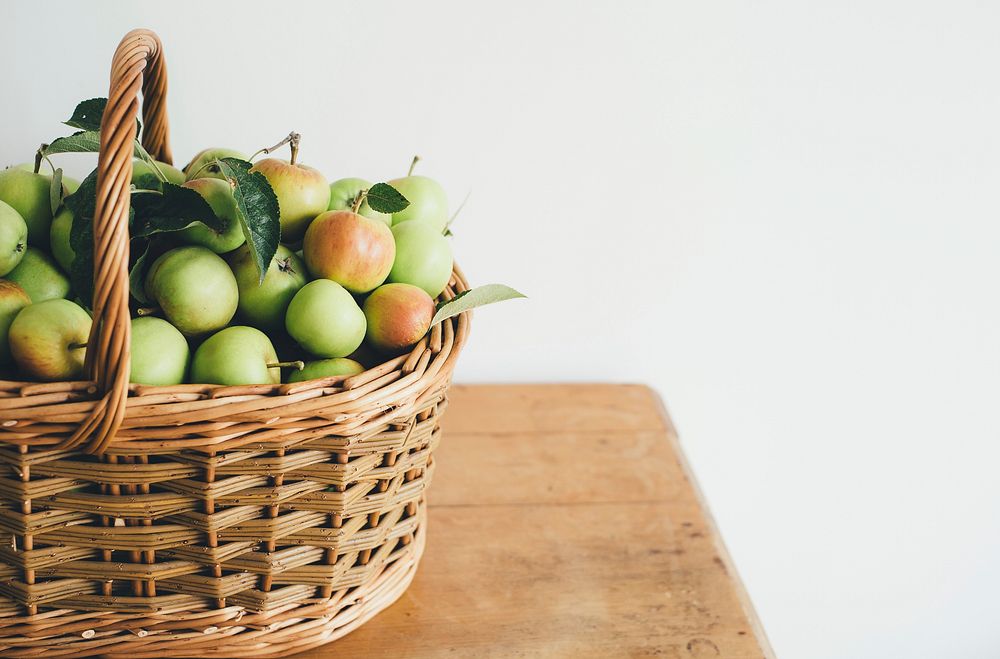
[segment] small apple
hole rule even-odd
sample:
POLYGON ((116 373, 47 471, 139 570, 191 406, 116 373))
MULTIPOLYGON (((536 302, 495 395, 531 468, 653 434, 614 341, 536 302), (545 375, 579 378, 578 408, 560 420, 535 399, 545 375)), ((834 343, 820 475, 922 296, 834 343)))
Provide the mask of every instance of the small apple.
POLYGON ((236 280, 230 268, 222 258, 204 246, 184 246, 169 250, 156 259, 146 275, 145 284, 146 293, 159 307, 170 322, 186 336, 195 336, 218 330, 226 326, 235 314, 239 295, 236 280))
MULTIPOLYGON (((133 159, 133 171, 131 183, 140 189, 151 189, 156 190, 160 189, 160 179, 149 164, 145 161, 140 159, 133 159)), ((183 172, 169 164, 160 161, 156 161, 157 166, 168 182, 180 185, 186 180, 183 172)))
POLYGON ((246 240, 239 217, 238 209, 231 186, 225 181, 213 178, 201 178, 186 182, 182 186, 195 190, 204 198, 224 227, 221 231, 215 230, 200 222, 196 222, 179 232, 178 235, 183 242, 204 246, 219 254, 229 252, 244 244, 246 240))
POLYGON ((435 305, 433 300, 423 289, 409 284, 399 283, 390 283, 379 287, 364 302, 364 313, 367 323, 367 341, 374 347, 385 352, 396 353, 416 344, 428 331, 435 312, 435 305))
POLYGON ((8 337, 10 326, 17 314, 25 307, 31 304, 31 299, 23 289, 15 283, 0 279, 0 368, 9 366, 12 362, 8 341, 8 337))
POLYGON ((4 202, 0 201, 0 276, 4 276, 16 267, 21 261, 27 248, 27 226, 24 220, 16 210, 4 202))
POLYGON ((363 372, 366 368, 356 361, 348 358, 333 358, 307 362, 302 370, 293 370, 286 379, 290 383, 337 376, 350 376, 363 372))
POLYGON ((63 299, 52 299, 28 305, 18 313, 10 327, 8 339, 12 356, 22 374, 31 378, 45 381, 76 380, 83 376, 86 345, 91 327, 91 318, 85 310, 71 301, 63 299))
POLYGON ((66 298, 69 294, 71 289, 69 280, 52 258, 40 250, 34 247, 27 247, 21 261, 12 271, 7 274, 7 279, 16 283, 24 289, 34 303, 52 299, 66 298))
POLYGON ((364 339, 366 326, 364 314, 353 297, 344 287, 330 280, 318 279, 307 284, 299 290, 288 305, 285 321, 288 333, 300 346, 315 356, 327 358, 344 357, 352 353, 364 339))
POLYGON ((450 243, 442 233, 428 224, 411 220, 394 225, 392 229, 396 247, 396 256, 388 278, 388 282, 412 284, 421 288, 434 298, 442 292, 450 279, 453 267, 453 257, 450 243))
POLYGON ((238 314, 248 324, 271 333, 279 332, 284 328, 286 310, 293 297, 308 281, 305 266, 301 259, 285 246, 279 245, 261 284, 257 268, 248 246, 242 246, 226 258, 235 276, 239 291, 238 314))
POLYGON ((391 269, 395 255, 395 246, 391 230, 382 222, 364 217, 351 211, 327 211, 314 220, 307 231, 303 243, 304 260, 309 271, 315 276, 335 281, 354 293, 365 293, 372 290, 384 282, 391 269))
POLYGON ((280 363, 270 339, 262 332, 254 328, 245 326, 230 326, 214 334, 203 342, 195 352, 191 372, 191 381, 197 383, 229 385, 276 384, 281 382, 280 367, 292 364, 280 363))
POLYGON ((294 154, 291 161, 269 158, 258 161, 251 170, 261 172, 267 179, 278 199, 282 242, 293 244, 301 240, 311 222, 319 215, 327 210, 330 199, 330 189, 324 176, 316 169, 295 163, 294 154))
POLYGON ((49 177, 14 167, 0 171, 0 201, 4 201, 12 207, 21 215, 27 226, 29 244, 38 246, 45 245, 48 238, 52 214, 51 204, 49 193, 51 182, 49 177))
MULTIPOLYGON (((373 184, 365 179, 357 178, 344 178, 330 183, 330 201, 327 210, 352 210, 353 206, 358 194, 369 189, 373 184)), ((379 212, 372 209, 366 200, 361 203, 358 213, 366 217, 383 222, 389 227, 392 223, 392 215, 379 212)))
POLYGON ((130 382, 140 384, 165 386, 183 383, 187 371, 189 355, 189 346, 184 336, 170 323, 160 318, 148 316, 131 319, 131 347, 130 382))
POLYGON ((73 212, 64 205, 53 219, 50 228, 49 244, 51 253, 56 261, 65 272, 70 272, 75 255, 74 251, 70 243, 70 238, 73 219, 73 212))
MULTIPOLYGON (((80 183, 78 180, 65 175, 65 172, 62 178, 64 196, 74 193, 79 189, 80 183)), ((32 173, 34 173, 34 163, 24 163, 13 166, 13 168, 32 173)), ((52 174, 46 174, 43 170, 38 173, 42 175, 51 183, 52 174)))
POLYGON ((226 148, 211 148, 200 151, 183 169, 186 180, 192 180, 198 178, 213 178, 226 179, 217 165, 209 164, 216 160, 227 158, 235 158, 246 161, 247 156, 242 152, 226 148))
POLYGON ((403 178, 393 180, 388 182, 409 201, 409 205, 403 210, 392 215, 394 225, 407 221, 417 221, 426 223, 442 233, 449 220, 448 211, 448 201, 444 189, 435 181, 427 177, 416 175, 410 175, 403 178))

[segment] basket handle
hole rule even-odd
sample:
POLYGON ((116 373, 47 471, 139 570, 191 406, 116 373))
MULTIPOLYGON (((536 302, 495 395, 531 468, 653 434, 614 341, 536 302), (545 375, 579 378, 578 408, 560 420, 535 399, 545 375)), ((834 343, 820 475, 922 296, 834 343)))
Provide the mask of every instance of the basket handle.
POLYGON ((93 321, 86 353, 86 376, 94 381, 99 398, 87 418, 59 448, 75 448, 85 443, 87 453, 102 453, 112 441, 125 415, 130 369, 130 327, 128 270, 129 252, 128 225, 133 154, 140 89, 143 96, 143 125, 142 144, 153 157, 168 164, 172 162, 166 106, 167 74, 159 37, 148 29, 135 29, 121 40, 112 60, 110 89, 101 124, 94 223, 94 268, 93 321))

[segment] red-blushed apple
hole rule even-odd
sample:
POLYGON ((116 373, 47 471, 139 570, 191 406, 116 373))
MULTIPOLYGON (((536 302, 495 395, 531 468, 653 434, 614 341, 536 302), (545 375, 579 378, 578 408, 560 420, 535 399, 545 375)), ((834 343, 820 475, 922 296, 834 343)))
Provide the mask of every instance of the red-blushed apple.
POLYGON ((22 375, 30 378, 44 381, 75 380, 83 376, 85 352, 91 326, 91 318, 85 310, 71 301, 63 299, 51 299, 24 307, 17 315, 10 327, 8 339, 12 356, 22 375))
POLYGON ((367 218, 351 211, 328 211, 316 218, 309 226, 303 242, 303 253, 306 266, 315 277, 335 281, 353 293, 367 293, 382 284, 390 272, 395 256, 395 244, 391 230, 382 222, 367 218))
POLYGON ((8 340, 9 329, 17 314, 25 307, 32 303, 27 293, 19 286, 12 282, 0 279, 0 369, 9 366, 12 362, 8 340))
POLYGON ((366 341, 374 347, 385 352, 394 353, 399 352, 417 343, 428 331, 435 312, 435 302, 423 289, 409 284, 397 283, 389 283, 378 288, 365 300, 363 309, 367 323, 366 341))
POLYGON ((327 180, 317 169, 295 163, 293 158, 292 162, 275 158, 269 158, 261 160, 255 164, 251 171, 261 172, 269 182, 278 200, 282 242, 292 244, 300 242, 312 220, 327 210, 330 198, 330 190, 327 180))

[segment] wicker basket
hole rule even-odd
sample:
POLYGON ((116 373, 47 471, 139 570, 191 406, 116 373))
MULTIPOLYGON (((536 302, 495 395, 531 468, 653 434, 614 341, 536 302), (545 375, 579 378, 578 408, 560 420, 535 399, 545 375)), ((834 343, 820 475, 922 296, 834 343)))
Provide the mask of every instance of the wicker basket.
MULTIPOLYGON (((468 313, 440 323, 410 352, 357 375, 283 385, 158 387, 129 385, 128 208, 139 93, 143 92, 143 145, 156 159, 171 162, 165 105, 166 71, 158 36, 140 29, 126 35, 114 55, 108 104, 102 122, 95 229, 94 323, 87 350, 88 381, 52 383, 0 382, 0 539, 0 657, 277 657, 325 644, 353 630, 397 599, 412 579, 424 545, 426 514, 424 493, 433 473, 432 451, 440 439, 439 421, 455 361, 469 329, 468 313)), ((467 289, 457 267, 443 298, 467 289)))

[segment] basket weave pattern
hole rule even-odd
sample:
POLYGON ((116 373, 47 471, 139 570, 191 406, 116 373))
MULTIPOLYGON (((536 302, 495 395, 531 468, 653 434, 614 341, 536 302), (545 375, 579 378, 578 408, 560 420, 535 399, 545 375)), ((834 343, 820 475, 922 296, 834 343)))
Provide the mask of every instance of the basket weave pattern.
MULTIPOLYGON (((411 581, 424 544, 425 492, 433 473, 432 453, 440 438, 439 422, 454 364, 468 331, 468 313, 439 323, 412 351, 359 374, 283 385, 157 387, 129 385, 128 197, 138 92, 143 91, 143 144, 154 157, 170 163, 165 105, 166 72, 157 35, 140 29, 126 35, 115 54, 99 158, 95 240, 94 324, 87 351, 88 381, 53 383, 0 382, 0 644, 0 657, 87 657, 91 656, 170 657, 282 656, 326 643, 354 629, 396 599, 411 581)), ((451 298, 468 287, 458 268, 442 297, 451 298)))

